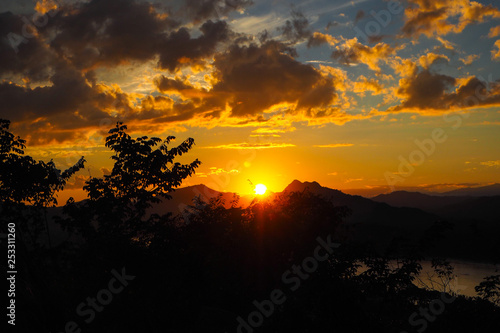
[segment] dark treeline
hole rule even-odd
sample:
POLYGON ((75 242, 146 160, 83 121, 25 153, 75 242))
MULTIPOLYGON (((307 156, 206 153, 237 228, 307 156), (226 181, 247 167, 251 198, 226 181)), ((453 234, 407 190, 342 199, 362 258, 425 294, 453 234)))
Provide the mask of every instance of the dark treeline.
POLYGON ((306 191, 283 194, 271 200, 257 199, 247 208, 241 208, 235 203, 229 209, 220 197, 205 202, 200 198, 181 216, 151 214, 149 208, 165 199, 186 178, 193 174, 200 163, 180 164, 174 160, 191 149, 195 141, 189 139, 171 148, 172 136, 164 140, 149 137, 132 138, 126 132, 126 126, 119 124, 110 131, 105 143, 113 152, 114 166, 110 174, 100 178, 90 178, 83 187, 89 198, 81 202, 68 201, 56 222, 68 233, 74 235, 73 240, 54 245, 48 236, 46 209, 56 204, 56 194, 74 174, 84 167, 84 159, 66 171, 59 171, 53 162, 45 163, 24 155, 25 142, 9 132, 9 121, 0 121, 0 156, 1 232, 6 234, 9 223, 16 223, 18 279, 16 289, 18 331, 27 332, 348 332, 500 332, 499 276, 490 277, 477 287, 480 297, 472 298, 457 295, 453 288, 452 269, 445 261, 437 259, 432 262, 443 290, 434 290, 416 285, 422 268, 420 262, 446 229, 446 223, 437 224, 419 239, 410 242, 395 239, 390 246, 381 250, 372 244, 351 242, 353 231, 342 221, 350 212, 344 207, 338 207, 323 198, 306 191))

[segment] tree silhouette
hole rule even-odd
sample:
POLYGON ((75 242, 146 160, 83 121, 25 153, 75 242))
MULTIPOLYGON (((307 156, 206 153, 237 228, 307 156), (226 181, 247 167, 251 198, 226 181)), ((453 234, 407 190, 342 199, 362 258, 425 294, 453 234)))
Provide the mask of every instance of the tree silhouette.
MULTIPOLYGON (((194 140, 190 137, 177 146, 169 149, 168 145, 176 138, 170 135, 162 142, 160 138, 143 136, 135 139, 126 133, 127 126, 122 123, 117 123, 116 127, 110 130, 105 145, 113 151, 114 166, 110 174, 100 178, 93 177, 87 180, 83 189, 88 192, 88 199, 83 206, 77 207, 71 198, 65 210, 78 222, 72 225, 88 238, 97 233, 105 237, 141 240, 145 241, 151 234, 152 225, 158 221, 158 216, 147 216, 147 209, 165 199, 170 199, 169 193, 182 184, 183 180, 192 174, 201 163, 198 159, 188 164, 183 164, 174 161, 177 156, 181 156, 189 151, 194 145, 194 140)), ((70 220, 66 220, 66 226, 71 226, 70 220)))
POLYGON ((84 167, 85 161, 83 157, 73 166, 64 171, 58 170, 52 160, 46 163, 42 161, 36 161, 30 156, 24 156, 25 140, 9 132, 10 121, 0 119, 0 199, 2 211, 1 217, 4 222, 19 222, 21 236, 28 235, 31 246, 38 246, 37 240, 45 227, 49 236, 46 215, 46 208, 57 205, 56 193, 63 189, 69 179, 79 170, 84 167))

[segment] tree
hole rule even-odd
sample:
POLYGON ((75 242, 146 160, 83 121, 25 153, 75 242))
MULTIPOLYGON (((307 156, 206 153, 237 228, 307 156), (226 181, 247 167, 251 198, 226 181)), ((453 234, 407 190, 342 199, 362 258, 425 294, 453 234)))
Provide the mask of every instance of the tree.
MULTIPOLYGON (((182 184, 183 180, 194 173, 196 168, 202 163, 197 159, 189 164, 182 164, 174 161, 177 156, 181 156, 189 151, 194 144, 194 139, 188 138, 179 145, 169 149, 168 145, 176 138, 170 135, 162 142, 161 138, 143 136, 135 139, 126 133, 127 126, 122 123, 117 123, 116 127, 110 130, 105 145, 113 151, 114 166, 110 174, 100 178, 93 177, 88 180, 83 188, 88 194, 88 199, 83 206, 77 207, 71 198, 65 210, 77 223, 73 224, 86 238, 90 238, 98 233, 104 237, 111 236, 114 240, 123 237, 129 240, 144 240, 150 236, 152 225, 160 219, 157 215, 147 216, 147 209, 165 199, 171 199, 169 193, 182 184)), ((71 226, 68 219, 66 225, 71 226)))
POLYGON ((36 246, 39 237, 44 228, 48 229, 45 212, 46 208, 57 204, 56 193, 63 189, 69 179, 79 170, 84 167, 85 161, 83 157, 73 166, 64 171, 58 170, 52 160, 47 163, 40 161, 36 161, 30 156, 24 156, 25 140, 9 132, 10 121, 0 119, 0 200, 4 227, 10 222, 19 222, 20 231, 30 238, 32 246, 36 246))
POLYGON ((500 275, 494 275, 483 278, 485 279, 479 285, 475 287, 475 290, 482 299, 488 300, 495 304, 500 305, 500 275))

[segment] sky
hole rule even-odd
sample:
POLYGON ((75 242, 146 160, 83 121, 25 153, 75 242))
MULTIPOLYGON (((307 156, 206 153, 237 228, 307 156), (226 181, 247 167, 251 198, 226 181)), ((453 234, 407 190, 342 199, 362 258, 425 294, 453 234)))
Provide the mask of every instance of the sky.
POLYGON ((11 131, 27 140, 26 152, 37 159, 54 161, 61 169, 71 166, 83 155, 87 161, 86 170, 80 171, 60 197, 85 198, 81 188, 88 177, 100 177, 112 168, 111 152, 103 146, 107 133, 119 120, 126 124, 132 136, 177 137, 178 144, 191 136, 197 145, 179 161, 189 162, 197 158, 202 162, 195 175, 185 180, 184 185, 204 184, 216 190, 248 194, 253 192, 252 184, 263 183, 272 191, 281 191, 294 180, 315 181, 327 187, 373 194, 399 189, 441 191, 500 182, 500 8, 494 1, 446 0, 410 0, 402 1, 364 0, 351 1, 211 0, 134 1, 128 0, 84 1, 68 0, 3 1, 0 7, 0 118, 11 120, 11 131))

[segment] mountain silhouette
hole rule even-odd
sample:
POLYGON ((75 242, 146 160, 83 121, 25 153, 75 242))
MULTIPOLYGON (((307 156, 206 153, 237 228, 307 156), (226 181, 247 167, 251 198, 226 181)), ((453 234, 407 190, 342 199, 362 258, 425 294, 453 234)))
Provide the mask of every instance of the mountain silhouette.
POLYGON ((345 194, 342 191, 322 186, 316 182, 302 182, 295 180, 282 192, 300 191, 308 191, 321 196, 329 200, 338 206, 347 206, 352 212, 351 216, 346 219, 346 222, 355 224, 360 223, 378 223, 382 225, 387 225, 400 227, 404 225, 409 227, 414 223, 420 223, 420 226, 427 225, 428 222, 436 219, 438 217, 416 208, 408 208, 392 207, 387 204, 381 203, 361 196, 345 194))
POLYGON ((449 191, 441 193, 437 195, 444 196, 472 196, 476 197, 491 196, 500 196, 500 184, 496 183, 491 185, 479 187, 471 187, 460 189, 449 191))
POLYGON ((383 194, 372 198, 373 201, 386 203, 394 207, 409 207, 416 208, 436 214, 444 218, 459 220, 482 220, 492 222, 499 221, 500 217, 498 213, 498 208, 500 205, 500 196, 485 196, 481 197, 467 196, 441 196, 424 194, 417 192, 396 191, 389 194, 383 194))

